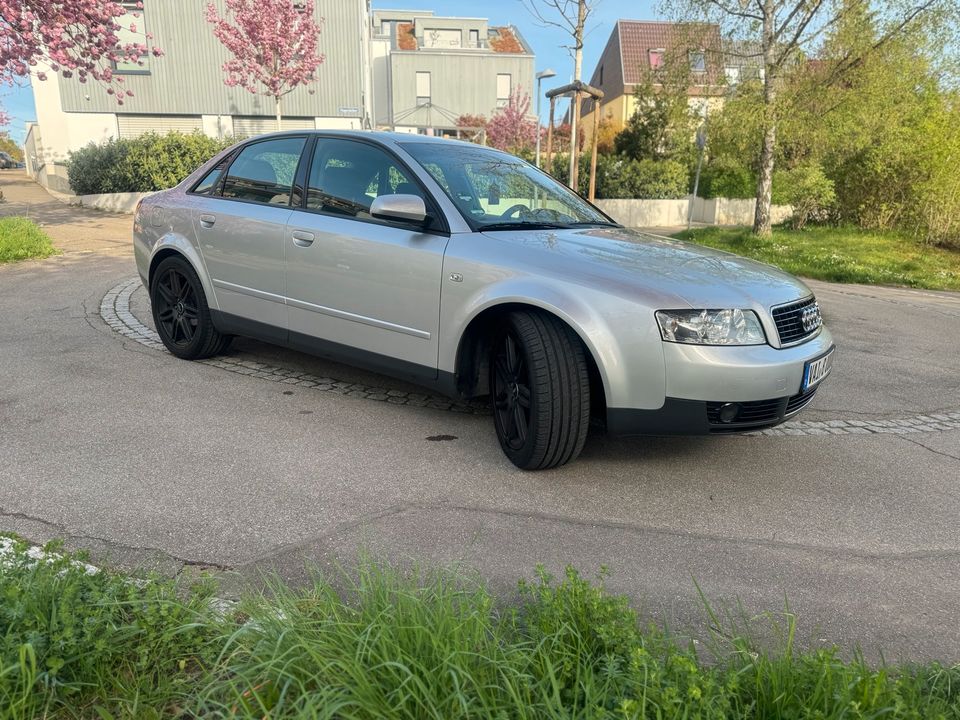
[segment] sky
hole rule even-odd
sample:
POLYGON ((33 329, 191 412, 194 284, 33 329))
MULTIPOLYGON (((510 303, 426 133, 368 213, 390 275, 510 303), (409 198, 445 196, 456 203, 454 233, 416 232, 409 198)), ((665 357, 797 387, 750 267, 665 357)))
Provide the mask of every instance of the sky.
MULTIPOLYGON (((521 0, 486 0, 482 4, 463 0, 374 0, 374 8, 432 10, 439 15, 488 18, 493 25, 515 25, 536 54, 536 70, 540 71, 549 68, 556 71, 557 77, 543 80, 543 89, 565 84, 573 79, 573 58, 569 51, 562 46, 570 44, 570 37, 558 28, 539 26, 521 0)), ((588 22, 584 53, 583 80, 588 81, 617 19, 656 19, 656 0, 598 0, 588 22)), ((25 136, 25 121, 35 119, 33 97, 29 82, 20 87, 0 87, 0 103, 12 117, 10 135, 21 143, 25 136)), ((543 101, 541 111, 543 118, 547 113, 547 103, 543 101)))

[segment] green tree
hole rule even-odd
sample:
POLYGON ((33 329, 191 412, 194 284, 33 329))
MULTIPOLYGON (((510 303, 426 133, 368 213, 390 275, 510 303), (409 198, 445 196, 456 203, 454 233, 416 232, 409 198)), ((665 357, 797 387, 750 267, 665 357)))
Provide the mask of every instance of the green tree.
POLYGON ((24 158, 23 150, 21 146, 11 138, 7 132, 2 132, 0 135, 0 151, 5 152, 11 156, 15 160, 19 162, 23 162, 24 158))
POLYGON ((686 20, 698 20, 717 23, 728 41, 753 44, 762 59, 763 71, 759 120, 759 144, 757 150, 757 200, 753 231, 759 235, 769 235, 771 230, 770 208, 773 178, 782 123, 793 111, 795 97, 782 91, 795 67, 803 66, 804 58, 841 26, 851 33, 860 33, 864 40, 847 43, 848 52, 834 57, 823 79, 828 87, 837 84, 871 58, 885 53, 893 40, 913 31, 921 23, 933 19, 944 33, 956 34, 958 7, 956 0, 825 0, 757 0, 749 3, 730 0, 683 0, 678 4, 665 1, 665 10, 686 20))
POLYGON ((691 110, 688 98, 688 91, 691 81, 689 65, 685 52, 671 52, 666 54, 660 67, 655 69, 644 69, 642 81, 636 85, 634 93, 636 109, 624 128, 613 141, 616 152, 635 160, 647 159, 660 160, 673 159, 690 164, 694 154, 693 140, 699 120, 691 110))

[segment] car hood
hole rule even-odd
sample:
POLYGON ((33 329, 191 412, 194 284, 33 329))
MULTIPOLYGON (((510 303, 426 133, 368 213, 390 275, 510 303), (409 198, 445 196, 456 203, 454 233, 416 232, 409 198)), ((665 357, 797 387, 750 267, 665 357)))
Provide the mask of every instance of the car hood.
POLYGON ((648 302, 661 308, 681 308, 768 307, 809 296, 812 292, 802 281, 772 266, 722 251, 629 229, 600 228, 490 232, 484 234, 489 238, 514 245, 511 256, 529 264, 532 273, 553 275, 648 302))

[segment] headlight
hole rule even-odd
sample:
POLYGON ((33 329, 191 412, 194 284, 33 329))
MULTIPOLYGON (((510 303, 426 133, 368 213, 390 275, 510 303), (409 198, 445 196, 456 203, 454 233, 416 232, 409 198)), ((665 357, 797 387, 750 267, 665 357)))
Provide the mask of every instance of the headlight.
POLYGON ((766 339, 758 318, 753 311, 736 309, 723 309, 721 310, 671 310, 657 311, 656 316, 663 340, 671 342, 707 345, 757 345, 766 343, 766 339))

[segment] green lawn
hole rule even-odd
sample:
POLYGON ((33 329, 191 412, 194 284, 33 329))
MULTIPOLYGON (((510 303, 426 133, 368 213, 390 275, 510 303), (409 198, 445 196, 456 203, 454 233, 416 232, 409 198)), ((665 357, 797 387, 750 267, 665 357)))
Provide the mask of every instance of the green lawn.
POLYGON ((1 217, 0 222, 0 264, 10 262, 33 258, 45 258, 57 252, 46 233, 31 220, 21 217, 1 217))
POLYGON ((569 570, 558 580, 540 573, 538 581, 520 584, 517 602, 498 602, 478 582, 448 573, 405 574, 365 562, 352 581, 340 576, 340 593, 320 579, 306 589, 292 590, 278 583, 226 610, 214 609, 215 586, 210 582, 189 588, 156 579, 138 582, 109 572, 88 573, 65 557, 36 561, 21 542, 1 539, 0 557, 0 719, 115 718, 424 718, 704 719, 767 718, 909 718, 919 720, 960 719, 960 668, 929 664, 913 667, 872 667, 858 657, 845 661, 835 649, 796 650, 792 615, 782 612, 783 646, 771 653, 711 615, 713 624, 724 629, 698 646, 681 645, 656 627, 642 625, 626 601, 569 570))
POLYGON ((746 228, 708 227, 678 233, 674 237, 721 249, 778 266, 791 273, 805 277, 836 282, 893 285, 946 290, 960 290, 960 251, 953 251, 923 244, 905 235, 889 231, 869 231, 851 228, 811 227, 800 231, 777 227, 769 239, 758 239, 746 228))

